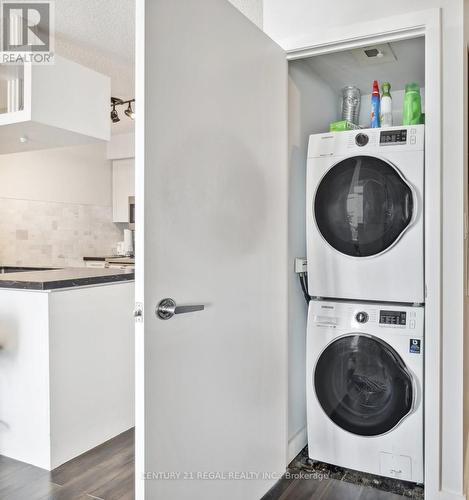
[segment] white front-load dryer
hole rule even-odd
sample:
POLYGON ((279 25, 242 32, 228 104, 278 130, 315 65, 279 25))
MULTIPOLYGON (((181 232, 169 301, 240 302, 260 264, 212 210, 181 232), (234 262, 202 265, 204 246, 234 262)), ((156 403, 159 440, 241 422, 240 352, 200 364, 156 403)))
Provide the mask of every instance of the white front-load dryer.
POLYGON ((307 342, 307 418, 309 455, 311 459, 368 473, 419 483, 423 483, 423 394, 424 308, 391 304, 318 301, 312 300, 309 307, 307 342))
POLYGON ((424 125, 351 131, 313 135, 309 141, 307 169, 307 245, 309 294, 314 297, 416 303, 424 303, 424 125))

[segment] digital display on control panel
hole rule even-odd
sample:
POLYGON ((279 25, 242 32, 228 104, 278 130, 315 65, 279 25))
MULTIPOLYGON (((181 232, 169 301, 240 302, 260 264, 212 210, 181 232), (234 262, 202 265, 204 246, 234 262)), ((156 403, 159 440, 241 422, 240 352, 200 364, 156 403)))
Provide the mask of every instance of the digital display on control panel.
POLYGON ((405 144, 407 141, 407 132, 406 128, 401 130, 382 131, 380 134, 380 145, 388 145, 405 144))
POLYGON ((380 310, 380 321, 379 319, 380 324, 405 325, 406 325, 406 312, 398 311, 394 311, 380 310))

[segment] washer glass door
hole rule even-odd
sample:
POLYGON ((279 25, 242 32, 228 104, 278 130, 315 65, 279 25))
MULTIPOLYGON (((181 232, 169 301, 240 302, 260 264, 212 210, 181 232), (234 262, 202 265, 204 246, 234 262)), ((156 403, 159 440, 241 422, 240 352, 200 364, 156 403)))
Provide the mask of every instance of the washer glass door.
POLYGON ((375 337, 359 334, 351 334, 337 339, 327 346, 318 359, 313 376, 313 382, 317 398, 321 406, 330 419, 343 429, 357 435, 372 436, 383 434, 391 430, 412 410, 413 394, 412 377, 401 358, 393 348, 383 341, 375 337))
POLYGON ((414 207, 413 193, 409 186, 393 166, 381 159, 370 156, 355 156, 339 162, 328 171, 321 181, 317 189, 313 207, 316 224, 321 234, 332 247, 344 254, 357 257, 366 257, 378 254, 388 249, 394 244, 409 225, 412 219, 414 207))

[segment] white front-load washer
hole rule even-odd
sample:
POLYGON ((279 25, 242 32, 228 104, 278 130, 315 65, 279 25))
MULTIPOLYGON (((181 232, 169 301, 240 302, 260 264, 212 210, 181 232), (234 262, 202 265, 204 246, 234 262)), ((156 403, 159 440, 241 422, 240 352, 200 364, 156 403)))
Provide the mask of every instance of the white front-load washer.
POLYGON ((423 483, 423 392, 424 308, 389 304, 312 300, 309 307, 307 343, 307 418, 309 455, 311 459, 368 473, 419 483, 423 483))
POLYGON ((424 139, 424 125, 361 130, 312 135, 309 141, 307 169, 307 245, 309 294, 314 297, 416 303, 424 302, 424 139))

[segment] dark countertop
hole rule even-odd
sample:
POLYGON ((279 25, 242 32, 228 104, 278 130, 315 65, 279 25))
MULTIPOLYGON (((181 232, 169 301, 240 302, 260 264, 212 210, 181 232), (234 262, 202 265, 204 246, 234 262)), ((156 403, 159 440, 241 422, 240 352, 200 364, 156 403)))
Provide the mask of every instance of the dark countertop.
POLYGON ((26 267, 18 266, 0 266, 0 274, 13 273, 17 272, 32 271, 38 271, 53 270, 58 268, 50 267, 42 267, 30 266, 26 267))
POLYGON ((83 261, 87 261, 110 262, 114 262, 135 263, 135 259, 134 257, 122 256, 100 256, 94 257, 87 256, 83 257, 83 261))
POLYGON ((106 261, 107 263, 112 264, 132 265, 135 265, 135 258, 131 257, 114 257, 112 258, 107 258, 106 261))
POLYGON ((58 289, 102 284, 129 281, 134 280, 134 270, 128 270, 100 268, 65 268, 61 269, 36 271, 17 272, 9 273, 0 275, 0 288, 38 290, 54 290, 58 289))

